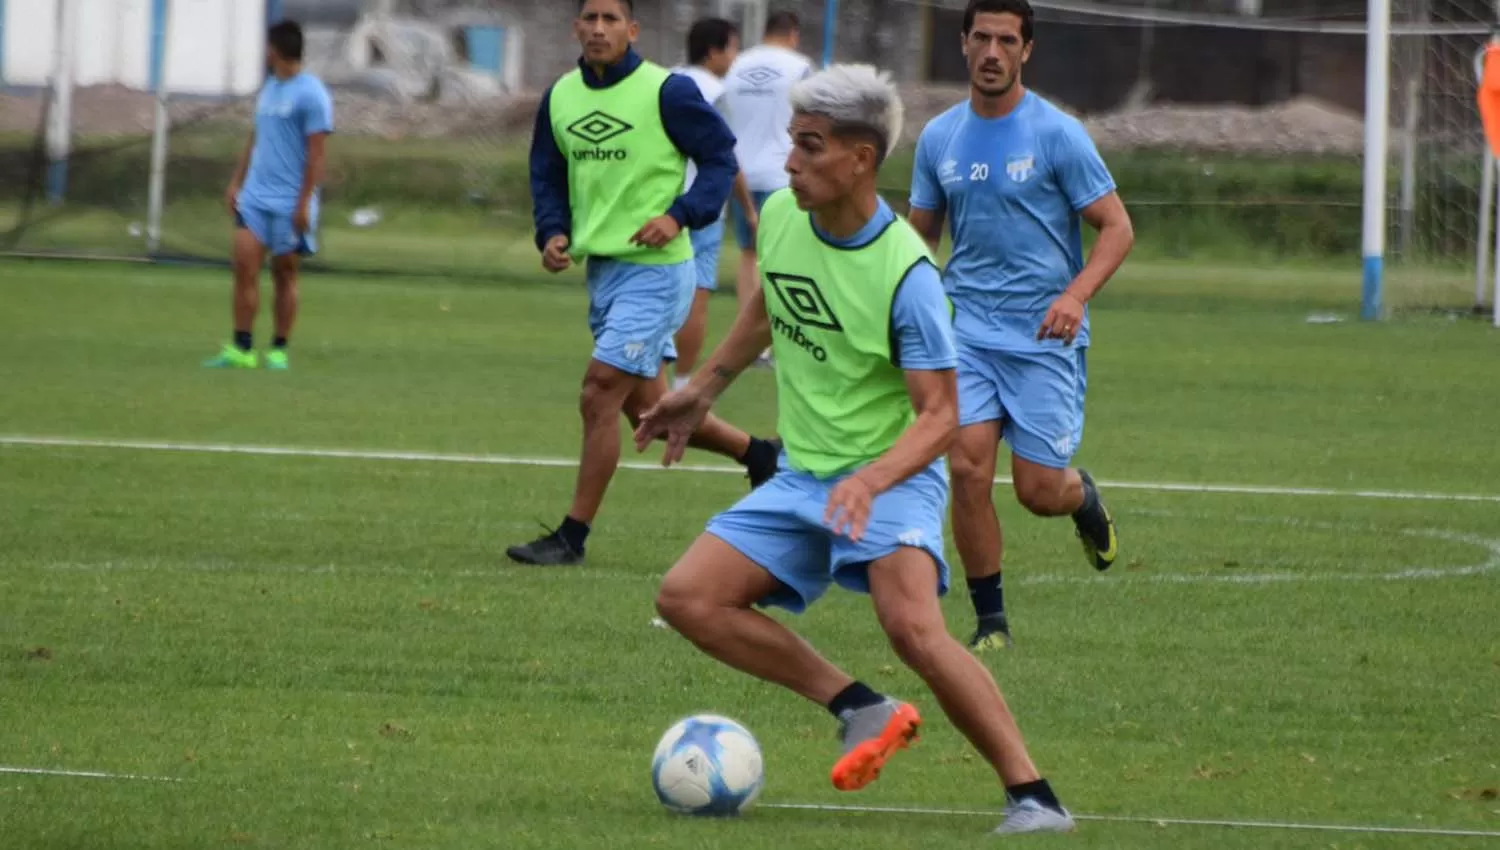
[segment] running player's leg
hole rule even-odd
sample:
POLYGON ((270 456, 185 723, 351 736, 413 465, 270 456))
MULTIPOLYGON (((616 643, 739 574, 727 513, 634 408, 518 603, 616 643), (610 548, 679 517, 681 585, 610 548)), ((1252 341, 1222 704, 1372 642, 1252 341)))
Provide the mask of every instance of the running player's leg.
POLYGON ((717 287, 719 261, 722 246, 724 225, 722 219, 707 227, 691 232, 694 253, 695 281, 696 287, 688 317, 674 338, 677 354, 675 365, 676 386, 685 385, 696 367, 706 339, 709 298, 717 287))
POLYGON ((266 247, 271 240, 269 217, 256 209, 237 210, 233 237, 231 263, 233 279, 232 299, 233 339, 221 349, 218 355, 202 364, 211 368, 254 368, 257 363, 253 348, 253 329, 259 306, 259 274, 265 261, 266 247))
POLYGON ((969 595, 976 614, 976 629, 968 644, 977 651, 1008 647, 1011 637, 1004 604, 1002 562, 1003 536, 993 499, 994 478, 1001 423, 1005 415, 992 365, 995 354, 962 347, 957 375, 960 411, 960 433, 949 456, 952 479, 951 513, 955 543, 965 572, 969 595))
MULTIPOLYGON (((735 236, 740 252, 736 281, 736 293, 739 307, 742 308, 759 290, 761 285, 758 267, 755 232, 751 230, 749 223, 738 203, 732 201, 729 206, 735 236)), ((757 214, 771 193, 767 192, 752 192, 752 199, 756 206, 757 214)), ((761 354, 758 362, 764 364, 770 361, 770 348, 761 354)))
POLYGON ((936 465, 880 495, 875 501, 864 537, 857 543, 842 539, 834 544, 835 581, 846 588, 870 593, 877 617, 895 652, 928 686, 951 721, 995 769, 1012 802, 1031 798, 1056 811, 1060 825, 1067 815, 1032 761, 1018 726, 1004 698, 987 669, 949 634, 938 600, 948 587, 948 568, 943 556, 942 525, 948 486, 936 465))
POLYGON ((733 668, 784 687, 824 707, 845 722, 856 713, 886 699, 833 665, 787 627, 758 611, 753 606, 777 606, 798 614, 819 598, 831 584, 828 533, 807 517, 822 512, 826 491, 808 476, 785 472, 712 520, 707 529, 665 576, 655 603, 663 619, 707 654, 733 668))
MULTIPOLYGON (((691 447, 716 453, 734 460, 746 467, 752 488, 759 487, 776 473, 780 450, 776 441, 757 438, 710 413, 688 441, 691 447)), ((655 405, 666 392, 665 374, 655 380, 639 382, 625 402, 624 412, 633 429, 638 424, 640 415, 655 405)))
POLYGON ((1117 556, 1117 538, 1113 520, 1088 472, 1069 466, 1083 435, 1086 376, 1086 351, 1067 348, 1027 353, 1009 353, 998 363, 1007 418, 1003 435, 1012 450, 1012 469, 1015 493, 1022 506, 1039 517, 1071 516, 1090 563, 1101 571, 1109 568, 1117 556))
MULTIPOLYGON (((693 287, 691 263, 651 266, 596 260, 587 269, 591 297, 590 324, 597 342, 585 375, 578 404, 583 426, 582 450, 571 507, 557 529, 529 543, 507 549, 510 559, 526 564, 559 565, 580 563, 583 559, 587 537, 620 460, 620 420, 628 399, 647 386, 660 393, 661 365, 671 343, 672 334, 682 323, 693 287)), ((763 451, 746 453, 746 460, 765 465, 763 451)))

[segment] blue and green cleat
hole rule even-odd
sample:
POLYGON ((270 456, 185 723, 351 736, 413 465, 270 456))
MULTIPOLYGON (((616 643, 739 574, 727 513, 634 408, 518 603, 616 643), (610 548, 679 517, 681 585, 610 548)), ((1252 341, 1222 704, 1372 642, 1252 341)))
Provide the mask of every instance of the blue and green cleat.
POLYGON ((285 350, 280 348, 275 348, 265 354, 264 361, 264 368, 268 370, 284 371, 290 369, 289 359, 285 350))

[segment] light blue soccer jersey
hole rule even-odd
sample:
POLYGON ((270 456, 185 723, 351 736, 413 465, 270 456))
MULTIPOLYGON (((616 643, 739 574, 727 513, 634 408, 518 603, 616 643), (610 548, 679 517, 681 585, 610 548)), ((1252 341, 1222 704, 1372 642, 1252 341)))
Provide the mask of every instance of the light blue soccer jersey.
MULTIPOLYGON (((1015 110, 1005 117, 987 120, 975 114, 967 101, 948 110, 925 126, 918 143, 910 200, 913 208, 946 211, 955 250, 943 274, 944 285, 955 306, 955 332, 960 344, 994 351, 1051 349, 1064 345, 1060 340, 1037 341, 1036 336, 1048 308, 1084 267, 1080 211, 1116 189, 1114 180, 1081 123, 1030 91, 1015 110)), ((1074 346, 1088 346, 1089 326, 1087 315, 1074 346)))
POLYGON ((241 206, 288 214, 294 211, 300 196, 307 160, 307 136, 333 132, 333 108, 329 92, 320 80, 306 72, 284 80, 273 77, 266 82, 258 98, 255 120, 255 140, 247 176, 238 199, 241 206))

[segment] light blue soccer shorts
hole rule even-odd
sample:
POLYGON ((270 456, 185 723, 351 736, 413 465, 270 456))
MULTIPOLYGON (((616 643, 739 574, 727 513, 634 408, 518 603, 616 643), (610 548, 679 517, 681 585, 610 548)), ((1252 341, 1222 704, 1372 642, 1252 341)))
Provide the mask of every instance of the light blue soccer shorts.
POLYGON ((696 284, 697 288, 711 292, 717 290, 720 258, 724 234, 724 222, 722 217, 703 229, 690 231, 690 238, 694 253, 696 284))
POLYGON ((236 227, 248 229, 257 241, 274 257, 296 254, 309 257, 317 252, 316 236, 319 207, 319 202, 315 197, 309 204, 309 231, 298 235, 293 229, 291 212, 274 211, 253 203, 236 202, 236 227))
POLYGON ((658 374, 663 360, 676 358, 671 345, 673 336, 687 318, 694 288, 695 266, 692 260, 666 265, 644 265, 597 257, 588 259, 586 277, 590 298, 589 323, 595 342, 592 358, 632 375, 654 380, 658 374))
MULTIPOLYGON (((749 225, 739 204, 732 200, 729 204, 730 213, 737 242, 742 250, 755 248, 755 239, 749 228, 749 225)), ((764 204, 773 192, 751 192, 752 198, 758 214, 762 208, 764 204)))
POLYGON ((1047 468, 1067 468, 1080 445, 1083 433, 1086 384, 1086 348, 1063 347, 1033 351, 993 351, 960 344, 957 377, 961 426, 993 421, 1002 422, 1002 435, 1014 455, 1047 468))
POLYGON ((942 460, 876 498, 865 534, 858 543, 834 533, 822 523, 829 493, 843 476, 825 480, 786 467, 784 454, 779 474, 709 521, 707 530, 771 573, 784 586, 758 603, 762 606, 776 606, 798 614, 819 599, 833 582, 854 592, 869 593, 868 565, 906 545, 926 551, 935 562, 938 595, 947 593, 950 572, 943 554, 943 531, 948 502, 948 473, 942 460))

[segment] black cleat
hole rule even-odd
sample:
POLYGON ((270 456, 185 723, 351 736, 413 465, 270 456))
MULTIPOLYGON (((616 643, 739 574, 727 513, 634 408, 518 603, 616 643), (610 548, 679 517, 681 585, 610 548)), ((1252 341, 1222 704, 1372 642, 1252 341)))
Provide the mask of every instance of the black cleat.
POLYGON ((511 560, 522 564, 547 566, 576 565, 584 561, 584 551, 575 548, 564 539, 559 531, 552 529, 549 533, 527 544, 509 547, 505 552, 511 560))
POLYGON ((1110 569, 1118 554, 1118 542, 1115 524, 1110 513, 1104 504, 1090 475, 1085 470, 1078 470, 1086 488, 1086 499, 1093 502, 1087 510, 1082 509, 1073 518, 1078 536, 1089 562, 1100 572, 1110 569))
POLYGON ((1014 645, 1005 616, 1001 615, 981 618, 978 622, 976 631, 967 644, 968 648, 976 654, 997 650, 1008 649, 1014 645))

